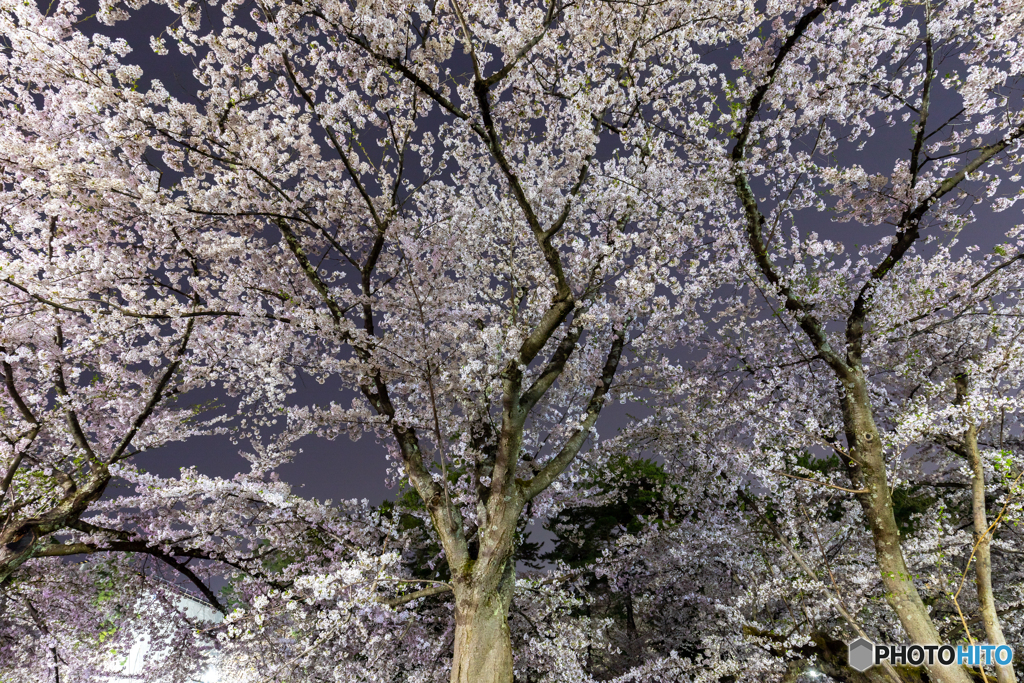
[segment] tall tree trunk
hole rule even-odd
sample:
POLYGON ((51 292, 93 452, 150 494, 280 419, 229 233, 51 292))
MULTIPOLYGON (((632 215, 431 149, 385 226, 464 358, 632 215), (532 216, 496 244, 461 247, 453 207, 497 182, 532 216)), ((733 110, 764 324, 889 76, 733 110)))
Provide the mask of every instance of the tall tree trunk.
POLYGON ((507 558, 494 564, 482 559, 470 564, 472 569, 453 579, 455 603, 455 623, 454 654, 450 683, 513 683, 513 659, 508 617, 515 582, 514 557, 509 546, 507 558))
MULTIPOLYGON (((977 442, 978 428, 975 424, 971 426, 964 435, 965 454, 969 460, 972 471, 972 503, 975 545, 975 577, 980 610, 988 643, 994 645, 1006 645, 995 607, 992 584, 991 558, 985 495, 986 491, 983 466, 977 442)), ((1017 683, 1012 664, 996 667, 998 683, 1017 683)))
POLYGON ((634 605, 632 597, 632 588, 627 582, 624 592, 624 599, 626 611, 626 660, 627 666, 632 667, 637 666, 641 661, 639 642, 634 612, 634 605))
MULTIPOLYGON (((847 439, 854 462, 848 463, 850 478, 859 487, 867 491, 857 495, 873 538, 877 562, 886 591, 887 600, 897 614, 911 642, 922 644, 941 644, 939 635, 922 600, 904 559, 887 478, 886 468, 882 446, 874 419, 866 379, 858 367, 846 377, 843 383, 845 391, 840 396, 847 439)), ((934 665, 928 668, 931 679, 943 683, 967 683, 971 680, 963 667, 934 665)))

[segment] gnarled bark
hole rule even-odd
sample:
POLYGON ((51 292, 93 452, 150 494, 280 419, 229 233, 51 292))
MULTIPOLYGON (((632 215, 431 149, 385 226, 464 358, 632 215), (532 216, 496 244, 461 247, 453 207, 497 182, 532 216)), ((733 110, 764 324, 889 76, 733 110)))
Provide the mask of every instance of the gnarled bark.
POLYGON ((510 554, 498 571, 470 572, 468 576, 455 581, 455 628, 454 651, 451 678, 451 683, 513 683, 513 659, 508 617, 514 586, 514 561, 510 554))

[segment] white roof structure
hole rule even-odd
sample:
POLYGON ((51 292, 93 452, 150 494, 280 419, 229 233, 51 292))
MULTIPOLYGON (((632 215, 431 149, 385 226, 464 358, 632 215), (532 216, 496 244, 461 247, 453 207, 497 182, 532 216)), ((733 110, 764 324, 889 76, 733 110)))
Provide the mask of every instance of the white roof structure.
MULTIPOLYGON (((125 664, 117 667, 120 672, 132 678, 113 678, 110 683, 137 683, 140 678, 144 681, 147 670, 147 663, 159 658, 160 650, 152 651, 148 636, 143 634, 136 637, 125 664)), ((175 606, 189 619, 212 624, 221 622, 224 616, 210 604, 172 584, 167 584, 179 594, 175 606)), ((214 663, 200 678, 191 683, 222 683, 214 663)))

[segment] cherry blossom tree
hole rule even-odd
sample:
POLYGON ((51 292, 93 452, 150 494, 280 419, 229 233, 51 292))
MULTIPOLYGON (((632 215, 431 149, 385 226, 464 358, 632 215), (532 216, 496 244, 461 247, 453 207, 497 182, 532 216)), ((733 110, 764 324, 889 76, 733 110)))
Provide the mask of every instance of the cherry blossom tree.
MULTIPOLYGON (((200 262, 179 239, 178 229, 156 230, 152 216, 138 210, 129 194, 141 179, 130 158, 95 132, 105 119, 95 109, 88 84, 79 83, 73 68, 101 68, 107 53, 79 37, 79 44, 68 43, 64 72, 51 63, 50 92, 39 94, 31 77, 17 68, 18 42, 4 65, 3 181, 0 266, 3 314, 0 361, 5 389, 2 400, 3 457, 0 580, 6 580, 17 567, 51 542, 51 534, 78 524, 88 506, 102 496, 117 467, 137 453, 208 429, 187 406, 177 406, 174 399, 208 380, 193 359, 201 359, 205 350, 224 357, 216 338, 230 329, 203 304, 199 292, 179 296, 181 277, 196 273, 200 262)), ((20 36, 7 25, 4 32, 16 41, 20 36)))
MULTIPOLYGON (((693 474, 690 505, 707 516, 635 533, 605 565, 617 588, 643 584, 672 604, 717 585, 709 606, 731 614, 701 639, 680 625, 697 658, 634 656, 635 680, 685 676, 763 675, 803 644, 775 637, 760 619, 785 601, 749 596, 766 577, 753 569, 760 547, 739 549, 724 534, 754 526, 782 545, 816 530, 811 520, 779 519, 752 488, 746 519, 728 518, 728 501, 745 482, 820 476, 858 502, 836 511, 833 532, 865 523, 873 584, 850 607, 830 596, 812 613, 837 612, 855 632, 869 598, 884 595, 910 640, 936 644, 941 638, 908 563, 887 455, 910 444, 968 443, 1003 399, 970 399, 991 369, 964 351, 943 359, 943 330, 989 306, 1008 306, 1018 267, 1016 235, 993 256, 956 255, 954 239, 976 226, 976 212, 1008 210, 1020 195, 1021 107, 1012 89, 1020 76, 1022 11, 1014 3, 716 2, 348 2, 161 3, 167 25, 146 24, 154 51, 194 59, 194 94, 181 98, 134 66, 125 41, 80 32, 81 7, 69 0, 48 11, 4 0, 5 193, 4 354, 7 486, 13 493, 2 558, 9 576, 32 557, 116 551, 156 554, 176 570, 189 557, 232 567, 239 607, 226 622, 222 645, 237 650, 242 671, 299 677, 305 667, 356 679, 369 673, 432 680, 451 637, 451 681, 512 681, 517 667, 547 668, 565 680, 589 675, 572 648, 600 645, 594 620, 571 623, 515 572, 525 526, 592 495, 586 484, 626 448, 653 447, 673 477, 693 474), (372 436, 388 446, 394 478, 411 484, 445 572, 422 577, 401 564, 395 534, 369 512, 327 523, 338 512, 295 497, 270 475, 310 433, 326 438, 372 436), (214 385, 240 400, 231 436, 252 445, 252 471, 225 482, 188 472, 173 482, 143 474, 127 461, 138 450, 213 429, 184 409, 186 392, 214 385), (627 567, 645 547, 697 553, 687 536, 730 555, 731 570, 704 564, 674 590, 627 567), (614 399, 645 402, 657 411, 617 439, 601 441, 595 427, 614 399), (917 372, 933 382, 954 423, 908 417, 921 406, 909 377, 917 372), (350 395, 327 405, 304 405, 288 393, 299 376, 342 385, 350 395), (866 246, 820 237, 815 208, 863 230, 866 246), (279 642, 298 633, 286 660, 264 661, 244 643, 279 642), (904 132, 909 156, 880 143, 877 157, 858 156, 888 127, 904 132), (801 450, 834 452, 846 479, 813 468, 801 450), (136 495, 96 503, 113 473, 137 487, 136 495), (403 607, 423 604, 418 627, 403 607), (455 601, 449 623, 438 595, 455 601)), ((97 18, 134 29, 142 3, 103 2, 97 18)), ((825 575, 793 547, 792 562, 823 597, 825 575)), ((934 667, 928 675, 944 683, 967 681, 963 669, 934 667)), ((999 333, 989 343, 1013 354, 1013 333, 999 333)), ((576 594, 561 586, 550 590, 571 606, 576 594)), ((830 502, 800 500, 825 512, 830 502)))
POLYGON ((628 10, 602 3, 568 7, 555 4, 509 8, 499 16, 487 5, 461 7, 308 5, 259 5, 245 23, 226 22, 202 34, 196 7, 172 6, 182 23, 167 31, 182 51, 200 50, 201 107, 177 101, 157 84, 140 94, 119 91, 118 125, 142 130, 167 165, 185 176, 169 191, 149 187, 184 215, 207 220, 264 247, 262 257, 239 263, 236 278, 248 290, 273 294, 264 303, 277 318, 288 317, 310 341, 305 355, 289 359, 317 378, 336 376, 363 396, 354 406, 289 410, 284 437, 370 427, 391 444, 397 469, 420 494, 442 546, 456 600, 452 681, 511 680, 513 667, 508 615, 513 588, 517 529, 528 518, 545 514, 560 489, 572 489, 574 463, 589 439, 619 371, 628 340, 636 349, 655 344, 660 326, 685 315, 703 286, 686 257, 699 243, 694 229, 704 214, 720 210, 699 183, 698 168, 677 168, 683 144, 663 135, 654 139, 640 111, 662 98, 664 89, 694 89, 693 80, 676 85, 673 69, 637 69, 639 61, 681 65, 697 77, 713 68, 701 63, 697 47, 718 43, 742 24, 743 6, 693 4, 628 10), (671 298, 653 297, 662 270, 673 274, 671 298), (465 54, 465 76, 452 76, 457 45, 465 54), (601 138, 611 138, 619 154, 599 156, 601 138))
MULTIPOLYGON (((698 86, 692 78, 676 84, 676 67, 648 69, 642 63, 677 65, 696 78, 711 71, 697 49, 720 42, 744 26, 749 7, 717 3, 629 9, 601 2, 578 6, 553 3, 496 10, 492 6, 257 5, 249 18, 235 20, 236 5, 224 5, 226 19, 202 30, 198 5, 167 5, 177 16, 152 44, 159 53, 169 37, 185 55, 198 52, 199 105, 178 101, 159 83, 139 89, 140 69, 124 64, 125 43, 80 34, 71 25, 81 10, 65 2, 50 17, 22 5, 7 6, 8 70, 20 86, 28 131, 41 129, 47 112, 34 98, 87 101, 102 129, 50 127, 51 134, 94 145, 133 171, 133 182, 109 190, 155 223, 166 241, 154 253, 196 254, 191 273, 172 278, 160 297, 104 295, 102 307, 122 298, 158 308, 180 335, 197 333, 183 308, 217 320, 288 322, 286 342, 269 343, 276 326, 249 337, 248 343, 318 379, 336 377, 362 394, 352 407, 285 407, 284 427, 254 459, 254 469, 265 473, 285 457, 290 437, 369 430, 390 443, 398 476, 407 477, 423 500, 449 566, 456 608, 452 681, 511 680, 513 664, 507 617, 513 589, 517 531, 529 518, 545 515, 561 490, 572 490, 576 458, 591 438, 629 344, 639 348, 656 344, 660 324, 683 319, 704 286, 687 257, 699 244, 695 226, 720 207, 701 186, 699 168, 676 168, 685 141, 653 136, 641 113, 674 89, 684 94, 698 86), (150 150, 181 179, 169 186, 146 164, 150 150), (456 45, 465 53, 465 76, 452 76, 456 45), (612 140, 616 155, 598 153, 602 139, 612 140), (654 294, 661 282, 671 283, 671 298, 654 294), (305 346, 287 346, 297 333, 305 346), (207 272, 221 281, 203 286, 207 272)), ((128 17, 121 9, 104 3, 98 16, 106 22, 128 17)), ((256 440, 271 418, 241 428, 256 440)), ((180 369, 170 363, 158 393, 180 369)), ((103 527, 97 533, 129 534, 134 530, 103 527)), ((113 234, 98 245, 119 243, 113 234)))
MULTIPOLYGON (((956 238, 979 228, 979 213, 1004 212, 1020 198, 1020 149, 1024 131, 1024 112, 1013 88, 1021 76, 1020 45, 1007 38, 1024 19, 1018 6, 947 3, 921 6, 861 3, 849 7, 828 2, 778 16, 770 36, 747 44, 737 64, 744 72, 729 97, 734 106, 721 123, 735 138, 728 152, 728 172, 744 217, 734 240, 744 250, 750 293, 737 316, 722 326, 721 352, 741 361, 760 385, 747 400, 771 401, 770 422, 753 401, 744 409, 759 412, 761 428, 751 436, 771 463, 765 470, 784 470, 785 451, 792 446, 827 448, 837 453, 869 529, 886 598, 912 642, 939 643, 940 637, 907 560, 894 509, 891 459, 904 446, 886 433, 885 423, 903 408, 887 388, 887 370, 899 368, 899 353, 922 353, 938 364, 946 341, 939 338, 948 320, 976 314, 1019 278, 1016 229, 1008 246, 983 259, 952 257, 956 238), (834 221, 857 225, 866 245, 818 237, 826 229, 813 219, 814 210, 832 212, 834 221), (903 121, 909 155, 892 155, 892 143, 872 144, 885 126, 899 129, 903 121)), ((932 667, 928 675, 941 681, 967 680, 958 668, 932 667)))
MULTIPOLYGON (((112 488, 135 481, 134 456, 177 441, 222 430, 223 416, 205 415, 195 392, 217 381, 223 397, 242 394, 255 404, 288 386, 291 378, 261 340, 273 334, 264 311, 255 311, 259 326, 247 324, 247 309, 214 310, 224 280, 203 251, 209 248, 187 224, 151 213, 135 192, 157 176, 129 137, 109 135, 105 88, 127 73, 114 62, 128 48, 123 41, 89 39, 72 31, 73 14, 59 13, 43 21, 34 8, 5 8, 0 17, 6 48, 2 56, 2 194, 0 198, 0 373, 4 387, 0 395, 0 585, 3 591, 3 667, 29 680, 110 674, 107 653, 132 644, 125 637, 126 624, 150 632, 168 617, 157 609, 140 622, 129 619, 144 595, 164 595, 160 588, 133 579, 154 573, 152 561, 218 604, 204 580, 211 574, 188 560, 206 555, 194 544, 186 548, 142 535, 137 515, 118 527, 121 509, 112 488), (85 567, 61 559, 105 549, 127 554, 125 559, 103 557, 85 567), (35 49, 57 37, 59 49, 34 62, 35 49), (104 528, 96 511, 108 512, 116 525, 104 528)), ((198 659, 180 658, 164 670, 171 679, 192 671, 198 659)), ((196 640, 187 632, 172 634, 183 652, 195 653, 196 640)))
MULTIPOLYGON (((943 642, 1017 642, 1020 637, 1020 522, 1022 495, 1018 477, 1024 465, 1019 448, 1019 377, 1013 368, 1019 357, 1019 274, 1009 266, 992 273, 1013 251, 1001 244, 986 258, 911 258, 903 265, 916 275, 877 293, 878 308, 915 322, 883 328, 871 344, 870 378, 881 437, 886 447, 892 514, 909 570, 943 642), (933 297, 941 282, 961 285, 938 311, 933 297), (956 291, 971 293, 971 284, 985 291, 963 298, 956 291)), ((757 363, 751 349, 755 339, 785 352, 794 329, 751 308, 726 319, 720 335, 709 337, 709 353, 688 377, 672 376, 696 393, 689 401, 674 403, 647 422, 647 438, 655 442, 671 469, 688 477, 717 468, 747 472, 747 478, 735 481, 746 525, 719 519, 716 527, 748 535, 745 546, 727 553, 736 572, 734 599, 721 601, 732 615, 732 633, 743 633, 778 656, 774 664, 789 667, 789 675, 826 673, 838 680, 893 680, 880 668, 863 675, 845 668, 845 643, 861 635, 878 642, 906 642, 907 631, 892 617, 871 534, 856 496, 866 493, 853 487, 844 464, 839 405, 809 359, 797 352, 757 363), (770 570, 743 562, 744 553, 761 554, 770 570)), ((922 675, 904 667, 892 673, 905 678, 922 675)), ((1011 668, 989 670, 989 676, 1013 676, 1011 668)), ((645 560, 652 554, 643 548, 637 555, 645 560)), ((729 499, 730 491, 719 489, 719 497, 729 499)))

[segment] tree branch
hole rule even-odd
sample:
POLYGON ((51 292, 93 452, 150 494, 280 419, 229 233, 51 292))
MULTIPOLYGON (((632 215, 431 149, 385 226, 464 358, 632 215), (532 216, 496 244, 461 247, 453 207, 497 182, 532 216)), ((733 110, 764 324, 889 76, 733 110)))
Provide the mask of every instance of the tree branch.
MULTIPOLYGON (((211 606, 224 615, 228 615, 228 610, 218 599, 215 593, 184 563, 178 561, 171 555, 156 547, 147 545, 144 541, 117 540, 101 545, 79 542, 74 543, 54 544, 44 546, 35 553, 35 557, 60 557, 81 554, 93 554, 99 552, 127 552, 147 554, 160 560, 180 573, 199 589, 211 606)), ((103 529, 104 533, 113 531, 103 529)))
POLYGON ((108 459, 108 463, 113 463, 132 455, 125 453, 131 442, 146 421, 164 397, 164 391, 181 364, 181 359, 186 350, 193 331, 195 318, 189 318, 183 338, 177 350, 175 359, 165 370, 157 382, 148 402, 133 422, 132 426, 108 459))
MULTIPOLYGON (((17 389, 14 379, 14 369, 5 359, 0 364, 3 370, 6 389, 25 421, 33 425, 27 434, 23 438, 27 438, 31 444, 41 429, 41 424, 24 402, 17 389)), ((21 449, 15 456, 11 464, 0 483, 0 501, 7 493, 24 456, 25 450, 21 449)), ((0 345, 0 354, 6 355, 7 351, 4 347, 0 345)))
POLYGON ((777 272, 769 257, 763 229, 767 220, 759 208, 756 198, 740 165, 743 159, 753 123, 781 65, 808 28, 835 0, 827 0, 805 14, 795 25, 792 33, 783 44, 767 74, 764 83, 755 90, 731 155, 734 165, 734 185, 739 195, 747 221, 747 240, 759 269, 765 278, 777 288, 784 301, 785 309, 794 314, 798 323, 823 359, 841 375, 845 375, 849 369, 838 354, 831 347, 819 320, 811 313, 813 306, 798 298, 777 272))
POLYGON ((625 343, 627 323, 617 332, 612 343, 598 384, 594 389, 586 410, 586 416, 582 423, 568 440, 557 455, 550 460, 531 480, 521 483, 524 499, 528 501, 546 489, 566 469, 576 456, 597 419, 604 404, 604 400, 610 389, 625 343))

